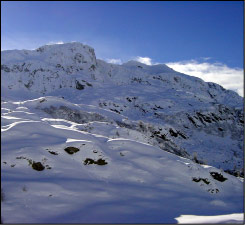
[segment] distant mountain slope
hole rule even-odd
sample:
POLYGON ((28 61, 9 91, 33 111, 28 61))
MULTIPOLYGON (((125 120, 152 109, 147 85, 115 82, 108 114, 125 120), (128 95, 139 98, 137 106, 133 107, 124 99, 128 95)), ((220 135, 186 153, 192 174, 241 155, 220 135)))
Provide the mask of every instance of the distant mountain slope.
POLYGON ((179 73, 175 71, 163 64, 150 66, 134 61, 130 61, 121 65, 110 64, 100 60, 96 60, 94 49, 86 45, 77 42, 60 45, 47 45, 32 51, 28 50, 19 50, 1 51, 2 58, 1 62, 2 80, 4 85, 10 89, 25 88, 34 92, 45 94, 64 88, 69 88, 82 90, 91 86, 85 80, 92 82, 95 87, 130 85, 135 84, 141 84, 147 92, 156 92, 163 91, 167 94, 172 94, 165 91, 173 90, 175 95, 178 90, 183 98, 197 98, 197 101, 209 102, 224 104, 231 106, 241 106, 242 102, 242 98, 236 93, 232 91, 226 90, 219 85, 209 82, 205 82, 198 78, 179 73))

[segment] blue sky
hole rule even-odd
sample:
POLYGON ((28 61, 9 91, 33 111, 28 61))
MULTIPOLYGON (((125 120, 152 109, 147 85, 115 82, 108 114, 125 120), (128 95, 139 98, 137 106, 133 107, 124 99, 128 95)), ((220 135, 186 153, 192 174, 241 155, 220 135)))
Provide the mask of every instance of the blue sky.
POLYGON ((140 57, 144 58, 149 57, 150 63, 185 62, 195 61, 199 63, 221 63, 231 68, 243 68, 243 2, 226 1, 222 2, 196 2, 192 1, 180 2, 155 2, 151 1, 143 2, 54 2, 1 2, 1 23, 2 27, 1 40, 2 50, 11 49, 34 49, 42 45, 49 43, 78 41, 89 45, 95 48, 97 58, 108 60, 113 59, 123 62, 140 57))
POLYGON ((75 41, 84 42, 91 45, 95 48, 98 57, 103 58, 120 58, 124 60, 138 55, 150 57, 156 61, 162 62, 198 59, 204 57, 211 57, 211 59, 221 62, 233 67, 242 67, 243 63, 243 2, 193 2, 188 2, 3 2, 1 11, 2 27, 2 49, 9 49, 36 48, 41 45, 51 42, 61 41, 66 42, 75 41))

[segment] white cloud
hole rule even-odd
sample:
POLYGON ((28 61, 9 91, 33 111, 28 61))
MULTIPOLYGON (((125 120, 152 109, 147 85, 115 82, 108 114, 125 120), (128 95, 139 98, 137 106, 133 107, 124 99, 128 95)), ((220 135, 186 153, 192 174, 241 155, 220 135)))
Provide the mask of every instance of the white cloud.
POLYGON ((148 65, 152 65, 152 59, 148 57, 142 57, 138 56, 134 59, 137 61, 144 64, 148 65))
POLYGON ((116 64, 122 64, 122 63, 121 59, 107 59, 105 60, 109 63, 116 64))
POLYGON ((170 62, 165 64, 170 67, 179 72, 186 73, 184 74, 195 76, 200 78, 207 82, 213 82, 219 84, 225 88, 230 89, 237 92, 240 96, 243 96, 243 69, 239 68, 231 68, 226 65, 221 63, 217 63, 199 62, 195 60, 188 60, 190 61, 170 62))

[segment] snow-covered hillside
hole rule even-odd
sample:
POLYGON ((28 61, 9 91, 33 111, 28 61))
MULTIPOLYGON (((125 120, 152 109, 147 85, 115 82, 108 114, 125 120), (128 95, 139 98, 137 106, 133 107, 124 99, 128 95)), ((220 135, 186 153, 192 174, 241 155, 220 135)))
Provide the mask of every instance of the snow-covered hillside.
POLYGON ((96 58, 93 48, 76 42, 59 45, 47 45, 33 51, 25 50, 14 50, 1 52, 2 117, 1 122, 2 140, 1 144, 2 188, 2 220, 7 223, 25 222, 62 223, 118 222, 127 223, 147 222, 164 223, 176 223, 181 215, 217 215, 243 212, 243 192, 242 187, 243 177, 243 98, 234 92, 224 89, 220 85, 204 81, 198 78, 179 73, 163 64, 150 66, 134 61, 130 61, 121 65, 110 64, 96 58))

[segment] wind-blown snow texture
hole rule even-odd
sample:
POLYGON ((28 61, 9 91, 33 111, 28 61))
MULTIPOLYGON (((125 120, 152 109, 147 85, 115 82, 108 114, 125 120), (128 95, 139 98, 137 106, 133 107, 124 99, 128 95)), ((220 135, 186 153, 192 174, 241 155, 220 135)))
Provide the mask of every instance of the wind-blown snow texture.
POLYGON ((243 192, 242 187, 243 179, 232 175, 243 176, 243 98, 234 92, 226 90, 219 85, 177 72, 163 64, 149 66, 133 61, 120 65, 110 64, 96 58, 93 48, 79 43, 70 43, 61 45, 47 45, 33 51, 23 50, 1 51, 2 111, 1 129, 2 133, 1 153, 2 177, 2 222, 11 223, 22 222, 63 223, 117 222, 128 223, 144 222, 175 223, 180 215, 204 215, 208 216, 237 213, 242 213, 243 192), (78 152, 69 155, 65 150, 68 146, 78 148, 78 152), (40 162, 45 168, 41 171, 35 171, 35 162, 40 162))

